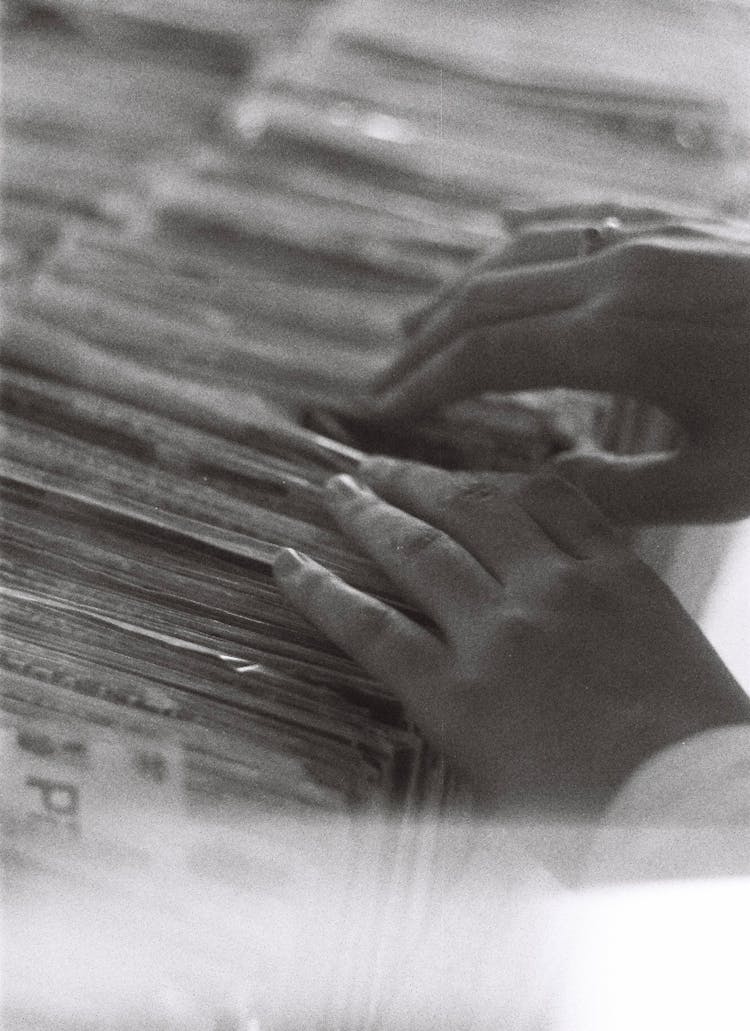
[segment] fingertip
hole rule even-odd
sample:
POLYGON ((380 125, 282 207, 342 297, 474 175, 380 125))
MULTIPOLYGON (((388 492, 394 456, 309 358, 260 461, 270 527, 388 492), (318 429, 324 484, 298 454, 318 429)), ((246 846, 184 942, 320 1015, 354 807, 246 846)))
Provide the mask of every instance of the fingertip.
POLYGON ((373 519, 378 519, 377 506, 382 503, 380 497, 369 487, 349 475, 345 474, 335 476, 328 480, 325 486, 325 501, 339 528, 346 536, 350 536, 366 525, 370 526, 373 519))
POLYGON ((341 497, 352 498, 357 498, 366 492, 366 488, 359 484, 355 478, 347 472, 338 472, 326 480, 326 490, 341 497))
POLYGON ((273 564, 273 572, 275 577, 285 581, 295 577, 310 567, 310 559, 291 548, 282 548, 277 555, 273 564))

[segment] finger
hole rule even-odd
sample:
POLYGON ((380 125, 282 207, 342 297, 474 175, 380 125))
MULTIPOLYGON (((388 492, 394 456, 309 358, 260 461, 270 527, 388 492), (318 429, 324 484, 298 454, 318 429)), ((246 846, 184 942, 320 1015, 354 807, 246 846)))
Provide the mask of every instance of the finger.
POLYGON ((473 279, 443 307, 435 312, 415 341, 416 349, 428 353, 443 347, 461 334, 481 326, 501 321, 510 321, 571 308, 584 300, 591 275, 588 261, 569 261, 526 266, 511 270, 489 271, 473 279))
POLYGON ((540 559, 552 561, 562 556, 553 539, 516 501, 526 477, 517 475, 481 475, 448 473, 423 464, 373 457, 361 464, 358 472, 382 498, 430 524, 442 529, 462 545, 499 582, 506 583, 519 564, 540 559))
POLYGON ((590 498, 570 482, 551 472, 543 472, 525 480, 518 496, 520 505, 558 548, 574 558, 585 559, 611 555, 625 547, 625 541, 590 498))
POLYGON ((686 214, 676 207, 664 208, 629 206, 607 201, 590 203, 573 203, 536 207, 505 209, 502 214, 503 220, 509 229, 518 230, 534 223, 561 221, 575 221, 581 223, 589 223, 615 217, 625 223, 638 223, 661 222, 678 220, 686 214))
POLYGON ((486 326, 466 334, 438 353, 430 356, 388 391, 375 400, 369 417, 384 420, 413 418, 449 402, 489 391, 509 392, 552 387, 570 387, 578 389, 627 393, 631 385, 626 382, 626 363, 611 359, 606 341, 586 317, 585 307, 486 326))
POLYGON ((597 221, 585 220, 533 224, 526 227, 504 250, 502 262, 494 262, 491 267, 495 269, 529 264, 570 260, 592 253, 591 248, 586 246, 588 237, 592 234, 601 236, 603 246, 609 246, 640 236, 653 234, 670 237, 686 237, 703 239, 716 238, 719 234, 715 225, 694 221, 668 222, 665 217, 648 221, 626 223, 615 217, 597 221))
POLYGON ((440 656, 442 647, 437 640, 402 614, 347 584, 313 560, 290 549, 284 549, 274 563, 274 576, 280 588, 291 604, 374 677, 388 684, 408 684, 414 675, 440 656))
POLYGON ((696 523, 739 519, 750 514, 750 480, 745 447, 717 447, 633 457, 602 455, 563 455, 553 463, 555 470, 592 498, 610 519, 621 524, 696 523))
MULTIPOLYGON (((670 243, 702 243, 704 251, 709 254, 711 241, 717 245, 717 258, 723 261, 720 275, 726 275, 727 246, 735 251, 734 264, 747 247, 747 241, 740 238, 734 228, 697 220, 667 221, 663 215, 659 220, 620 225, 615 230, 610 226, 601 234, 596 225, 585 221, 531 226, 499 252, 472 267, 464 277, 448 285, 404 323, 405 333, 415 341, 382 378, 382 387, 395 382, 440 344, 429 334, 437 328, 447 336, 495 318, 512 317, 513 311, 507 305, 507 295, 500 290, 501 280, 496 283, 489 273, 510 273, 527 265, 564 264, 611 246, 641 240, 655 251, 661 238, 668 248, 670 243), (487 306, 487 297, 494 298, 498 304, 487 306), (451 327, 450 317, 458 318, 457 324, 451 327), (591 245, 592 236, 597 243, 591 245)), ((520 277, 518 282, 508 280, 507 291, 523 287, 525 279, 520 277)), ((581 276, 590 276, 589 266, 579 266, 581 276)), ((641 277, 659 282, 664 278, 656 274, 641 277)), ((538 311, 550 310, 540 305, 538 311)))
POLYGON ((410 336, 417 332, 422 324, 429 316, 431 312, 483 271, 513 263, 506 256, 506 249, 512 248, 514 241, 508 240, 496 245, 490 250, 470 264, 462 274, 447 281, 423 304, 402 318, 401 326, 405 335, 410 336))
POLYGON ((560 262, 512 269, 491 270, 475 276, 445 298, 444 302, 433 310, 410 346, 380 381, 380 390, 389 389, 411 372, 462 334, 483 325, 513 320, 571 308, 582 301, 585 296, 589 272, 585 262, 560 262))
POLYGON ((475 558, 444 532, 385 502, 347 476, 338 476, 329 481, 329 498, 334 515, 343 532, 374 558, 394 583, 449 635, 461 622, 475 617, 477 610, 497 601, 497 585, 475 558))
POLYGON ((422 332, 430 319, 475 279, 489 271, 515 268, 525 265, 570 260, 585 254, 584 234, 595 230, 599 223, 622 222, 615 235, 617 243, 649 232, 672 237, 717 238, 734 243, 738 238, 738 230, 715 223, 684 218, 677 221, 677 216, 651 208, 616 209, 626 214, 619 215, 609 206, 606 218, 603 206, 589 209, 571 208, 545 209, 537 213, 539 217, 523 224, 518 234, 503 246, 492 251, 484 258, 472 264, 463 275, 447 283, 425 303, 402 319, 402 329, 407 337, 413 337, 422 332), (545 210, 557 213, 557 218, 546 217, 545 210))
POLYGON ((725 226, 717 222, 710 222, 703 220, 682 220, 678 222, 656 222, 625 228, 624 233, 627 238, 632 238, 638 235, 657 236, 672 238, 686 238, 721 241, 727 244, 743 242, 741 236, 730 227, 725 226))
POLYGON ((487 272, 513 269, 525 265, 562 261, 575 258, 581 254, 581 233, 584 227, 581 222, 560 224, 544 224, 531 227, 482 260, 473 264, 463 276, 447 284, 425 304, 402 319, 402 329, 407 337, 415 337, 426 328, 427 324, 436 313, 443 309, 475 280, 487 272))
POLYGON ((725 242, 711 236, 702 238, 691 235, 659 234, 653 233, 630 240, 601 254, 595 261, 601 276, 608 274, 617 287, 613 302, 619 310, 626 314, 661 320, 670 315, 678 323, 690 318, 727 314, 734 310, 744 316, 750 290, 750 249, 739 248, 729 251, 725 242))
MULTIPOLYGON (((737 248, 728 256, 725 244, 707 226, 658 224, 644 231, 621 228, 615 231, 611 254, 587 260, 585 255, 572 256, 565 251, 582 246, 584 227, 568 227, 549 236, 566 260, 546 260, 534 264, 485 270, 473 277, 435 309, 416 337, 411 351, 407 356, 414 364, 464 333, 480 326, 568 309, 579 304, 599 290, 612 274, 628 275, 638 283, 647 282, 651 290, 664 288, 665 279, 671 291, 684 283, 682 294, 694 295, 696 291, 696 278, 711 277, 707 284, 702 283, 698 303, 708 294, 724 298, 728 289, 721 290, 722 277, 736 282, 738 299, 746 298, 748 283, 746 251, 737 248), (667 278, 673 268, 680 276, 667 278)), ((530 254, 544 247, 544 232, 527 242, 530 254)))

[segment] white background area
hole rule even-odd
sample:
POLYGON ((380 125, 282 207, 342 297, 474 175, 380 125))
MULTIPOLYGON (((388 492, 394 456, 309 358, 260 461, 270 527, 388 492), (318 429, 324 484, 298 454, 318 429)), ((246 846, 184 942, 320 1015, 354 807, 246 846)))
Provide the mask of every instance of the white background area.
POLYGON ((745 520, 736 527, 700 620, 701 627, 735 676, 750 695, 750 520, 745 520))

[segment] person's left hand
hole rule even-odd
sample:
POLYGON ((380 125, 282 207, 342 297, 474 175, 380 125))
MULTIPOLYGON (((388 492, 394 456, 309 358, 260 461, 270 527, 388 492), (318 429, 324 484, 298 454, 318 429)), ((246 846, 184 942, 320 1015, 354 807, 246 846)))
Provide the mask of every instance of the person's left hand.
POLYGON ((661 410, 680 428, 682 440, 672 449, 634 455, 617 455, 587 448, 554 455, 554 469, 588 494, 618 524, 734 520, 750 514, 750 474, 746 457, 750 443, 750 303, 750 246, 745 225, 650 220, 648 212, 633 212, 631 219, 608 218, 598 227, 568 218, 548 223, 541 214, 501 249, 482 258, 404 322, 407 347, 375 385, 370 399, 356 398, 350 417, 369 420, 374 426, 411 425, 423 415, 458 400, 491 391, 513 392, 563 387, 630 397, 661 410))
POLYGON ((374 459, 360 469, 377 493, 344 476, 330 481, 330 507, 343 532, 380 564, 396 586, 433 624, 432 630, 396 609, 348 585, 309 558, 284 550, 274 569, 279 584, 289 601, 375 677, 391 687, 428 738, 474 781, 480 796, 507 809, 597 810, 644 759, 660 749, 707 728, 750 720, 750 702, 667 587, 625 547, 597 508, 573 486, 555 477, 492 477, 447 473, 416 464, 374 459))

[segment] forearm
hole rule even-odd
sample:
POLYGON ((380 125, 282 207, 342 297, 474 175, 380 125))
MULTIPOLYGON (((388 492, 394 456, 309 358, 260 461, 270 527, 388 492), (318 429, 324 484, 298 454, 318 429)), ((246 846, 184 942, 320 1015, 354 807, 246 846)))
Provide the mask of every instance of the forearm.
POLYGON ((616 795, 595 832, 584 869, 585 883, 723 876, 750 876, 750 724, 709 730, 659 752, 639 768, 616 795))

